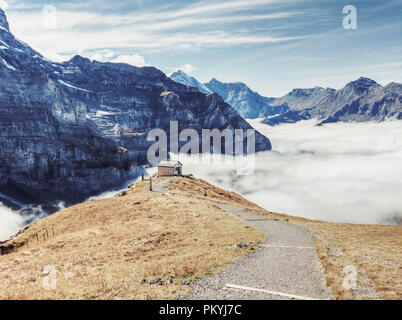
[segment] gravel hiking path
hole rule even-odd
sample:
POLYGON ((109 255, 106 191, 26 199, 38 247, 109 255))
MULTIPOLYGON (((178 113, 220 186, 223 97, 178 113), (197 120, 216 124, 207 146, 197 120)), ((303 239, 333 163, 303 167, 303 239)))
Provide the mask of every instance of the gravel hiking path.
POLYGON ((214 275, 204 277, 191 284, 192 292, 188 295, 181 298, 187 300, 196 300, 200 299, 213 300, 265 300, 292 299, 296 300, 325 299, 331 299, 330 290, 325 286, 323 274, 310 233, 303 227, 291 225, 287 223, 249 214, 245 209, 229 205, 214 203, 220 208, 244 221, 249 225, 263 231, 267 236, 265 243, 260 245, 258 249, 247 257, 228 266, 226 270, 214 275))
POLYGON ((164 186, 173 178, 171 177, 167 178, 162 179, 164 180, 155 181, 153 184, 152 188, 153 192, 166 194, 170 191, 164 186))
MULTIPOLYGON (((230 265, 223 271, 217 274, 204 277, 191 283, 192 290, 190 294, 180 298, 184 300, 276 300, 283 299, 290 300, 331 299, 330 290, 325 286, 323 274, 310 233, 303 227, 291 225, 284 221, 279 221, 249 214, 245 209, 238 207, 209 201, 235 217, 243 221, 248 225, 263 231, 266 235, 266 241, 255 251, 245 258, 230 265)), ((170 179, 168 178, 154 185, 154 192, 167 193, 165 186, 170 179)))

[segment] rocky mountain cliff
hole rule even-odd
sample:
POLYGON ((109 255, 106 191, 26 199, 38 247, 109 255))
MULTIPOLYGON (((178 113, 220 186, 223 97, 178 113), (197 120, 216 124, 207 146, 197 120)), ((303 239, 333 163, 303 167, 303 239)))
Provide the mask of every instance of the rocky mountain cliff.
MULTIPOLYGON (((151 142, 146 141, 147 133, 153 128, 161 128, 169 132, 170 121, 179 121, 180 129, 192 128, 200 132, 202 128, 233 129, 248 129, 252 127, 231 107, 216 94, 205 95, 195 89, 175 82, 153 67, 138 68, 125 64, 102 63, 77 56, 64 63, 54 63, 11 35, 4 12, 0 10, 0 192, 25 203, 47 203, 53 200, 62 200, 73 203, 83 200, 89 196, 119 185, 139 174, 140 166, 147 163, 146 152, 151 142)), ((256 132, 256 151, 271 149, 270 140, 256 132)))

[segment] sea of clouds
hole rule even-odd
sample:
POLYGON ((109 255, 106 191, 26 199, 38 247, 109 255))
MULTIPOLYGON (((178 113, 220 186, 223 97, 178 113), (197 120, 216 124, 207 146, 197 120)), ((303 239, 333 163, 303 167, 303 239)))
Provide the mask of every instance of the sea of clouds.
POLYGON ((255 171, 252 175, 242 176, 236 174, 235 165, 204 164, 191 164, 191 159, 181 157, 185 173, 191 173, 221 187, 237 192, 250 200, 271 211, 324 221, 369 224, 401 224, 402 217, 402 125, 400 121, 357 123, 340 123, 317 126, 315 121, 305 121, 294 124, 286 124, 273 127, 260 123, 260 120, 250 120, 251 125, 271 139, 274 150, 257 154, 255 171))
MULTIPOLYGON (((255 159, 255 172, 250 175, 237 175, 236 164, 216 164, 216 156, 207 157, 213 163, 203 164, 194 163, 194 158, 179 158, 184 164, 184 173, 191 173, 216 185, 236 192, 248 199, 271 211, 324 221, 369 224, 402 224, 402 121, 356 123, 338 123, 319 126, 312 120, 272 127, 263 124, 258 120, 249 120, 251 124, 270 139, 273 145, 273 151, 258 153, 255 159)), ((35 215, 27 215, 6 207, 0 203, 0 241, 6 239, 34 220, 43 217, 38 207, 35 215)), ((113 197, 117 191, 110 191, 88 200, 113 197)), ((150 174, 156 173, 155 167, 146 171, 150 174)))
POLYGON ((20 229, 24 227, 26 219, 17 211, 15 211, 7 207, 0 203, 0 241, 8 238, 14 234, 20 229))
MULTIPOLYGON (((47 215, 40 205, 35 207, 31 206, 18 210, 14 210, 4 205, 0 202, 0 242, 8 239, 19 231, 27 225, 35 221, 43 218, 47 215)), ((61 210, 64 206, 61 201, 58 206, 61 210)))

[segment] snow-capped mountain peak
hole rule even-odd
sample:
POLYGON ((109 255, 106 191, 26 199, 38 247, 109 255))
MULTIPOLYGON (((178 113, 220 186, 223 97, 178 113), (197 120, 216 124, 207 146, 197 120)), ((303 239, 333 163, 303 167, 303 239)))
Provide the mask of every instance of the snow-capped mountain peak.
POLYGON ((205 87, 210 91, 218 94, 244 118, 266 118, 265 123, 272 125, 285 122, 294 122, 314 118, 323 122, 346 121, 360 121, 396 119, 402 119, 402 83, 391 83, 384 87, 368 77, 362 77, 345 85, 341 90, 319 87, 302 89, 298 88, 291 91, 285 96, 277 98, 269 98, 260 95, 241 82, 225 83, 213 78, 207 83, 203 84, 181 71, 171 78, 175 81, 196 86, 200 89, 205 87))
POLYGON ((225 102, 229 104, 244 118, 252 118, 267 117, 279 114, 287 111, 288 107, 278 106, 271 106, 272 99, 264 97, 249 88, 246 84, 241 82, 229 83, 225 83, 213 78, 207 83, 203 84, 198 81, 194 78, 189 76, 180 70, 171 76, 174 81, 184 84, 197 87, 201 92, 208 93, 217 93, 225 102))
POLYGON ((212 93, 205 85, 201 83, 193 77, 192 77, 181 70, 179 70, 175 72, 169 77, 173 80, 179 83, 192 87, 198 88, 200 92, 208 94, 212 93))

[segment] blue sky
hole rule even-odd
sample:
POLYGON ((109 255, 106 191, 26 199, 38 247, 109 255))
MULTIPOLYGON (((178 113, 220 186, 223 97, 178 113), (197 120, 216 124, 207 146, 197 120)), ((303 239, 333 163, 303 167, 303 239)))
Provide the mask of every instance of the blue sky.
POLYGON ((77 53, 100 61, 121 61, 140 66, 153 65, 168 74, 180 68, 205 83, 213 77, 226 82, 244 81, 253 89, 266 96, 282 96, 292 89, 318 86, 338 88, 361 76, 367 76, 384 85, 392 81, 402 82, 402 0, 362 0, 358 1, 320 0, 233 0, 229 1, 149 0, 119 1, 93 0, 67 1, 0 0, 0 4, 6 10, 13 33, 49 58, 55 60, 66 60, 77 53), (357 30, 345 30, 342 25, 344 5, 354 5, 357 10, 357 30), (55 14, 50 6, 43 12, 45 5, 51 5, 56 9, 55 14))

